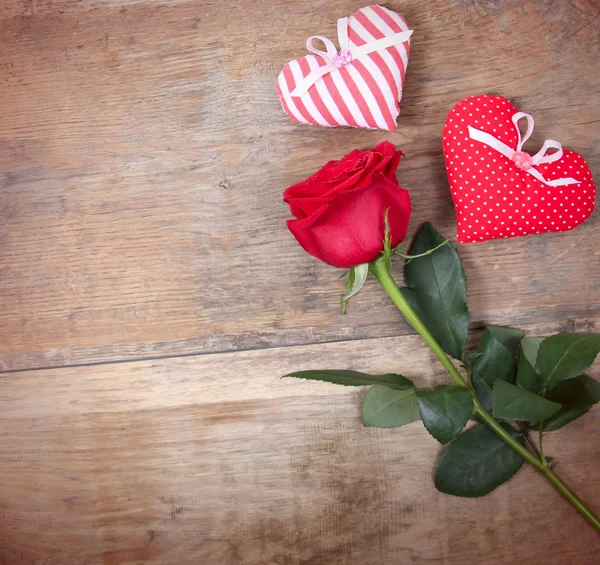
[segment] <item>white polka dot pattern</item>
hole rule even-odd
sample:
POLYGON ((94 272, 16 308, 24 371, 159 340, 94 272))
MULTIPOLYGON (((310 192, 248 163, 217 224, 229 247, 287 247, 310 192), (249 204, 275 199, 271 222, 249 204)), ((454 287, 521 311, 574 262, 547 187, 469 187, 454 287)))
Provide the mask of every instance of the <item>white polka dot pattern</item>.
POLYGON ((573 151, 563 149, 563 156, 560 160, 536 167, 547 181, 571 176, 581 183, 553 188, 539 181, 492 148, 469 137, 468 126, 486 131, 513 149, 517 146, 517 134, 511 119, 518 110, 507 100, 500 96, 481 95, 467 98, 458 103, 449 113, 443 132, 443 146, 450 188, 457 214, 458 230, 458 241, 462 243, 479 242, 492 239, 515 237, 546 232, 559 232, 571 230, 585 221, 593 213, 596 190, 589 167, 581 156, 573 151))

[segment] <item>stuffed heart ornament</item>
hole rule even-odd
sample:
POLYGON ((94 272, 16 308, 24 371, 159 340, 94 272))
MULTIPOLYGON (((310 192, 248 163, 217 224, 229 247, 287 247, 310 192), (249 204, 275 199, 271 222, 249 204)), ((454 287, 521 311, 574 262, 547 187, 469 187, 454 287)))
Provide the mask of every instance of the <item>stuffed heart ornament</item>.
POLYGON ((290 61, 279 74, 277 88, 284 111, 297 122, 331 127, 336 126, 348 126, 395 131, 403 83, 409 55, 411 31, 401 15, 380 6, 374 5, 360 9, 351 16, 339 19, 337 28, 340 52, 330 40, 321 36, 308 37, 307 48, 312 54, 290 61), (315 39, 321 40, 326 47, 326 51, 317 50, 313 45, 315 39))
POLYGON ((521 150, 533 131, 534 121, 531 115, 518 111, 508 100, 500 96, 481 95, 467 98, 458 103, 449 113, 443 132, 443 147, 450 188, 457 214, 458 226, 458 241, 464 243, 550 232, 568 231, 582 223, 593 213, 596 191, 591 173, 583 158, 576 152, 564 149, 558 141, 547 140, 535 156, 521 150), (524 119, 528 122, 526 134, 521 138, 519 122, 524 119))

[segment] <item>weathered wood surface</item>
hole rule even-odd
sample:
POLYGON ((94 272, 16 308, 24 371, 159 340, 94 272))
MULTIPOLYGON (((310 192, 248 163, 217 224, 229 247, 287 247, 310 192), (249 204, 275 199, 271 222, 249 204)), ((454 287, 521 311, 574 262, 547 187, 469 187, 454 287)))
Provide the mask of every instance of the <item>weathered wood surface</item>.
MULTIPOLYGON (((455 221, 444 173, 440 137, 445 116, 455 102, 468 95, 487 92, 505 95, 537 119, 531 149, 550 137, 583 154, 596 176, 600 175, 600 72, 600 1, 547 2, 540 0, 389 2, 415 29, 398 130, 393 134, 295 125, 281 110, 274 87, 275 76, 288 60, 302 54, 307 35, 335 36, 335 20, 367 2, 169 0, 5 0, 0 3, 0 364, 2 371, 0 401, 0 563, 202 563, 220 565, 305 565, 427 563, 597 563, 599 543, 580 519, 529 469, 486 499, 469 501, 438 495, 429 481, 438 448, 418 423, 397 431, 363 430, 358 419, 359 391, 277 379, 284 371, 316 364, 402 371, 422 381, 438 376, 433 362, 374 283, 366 286, 341 317, 337 304, 342 289, 336 272, 305 255, 286 231, 282 190, 348 150, 390 139, 406 153, 398 179, 413 194, 414 226, 429 218, 445 235, 453 236, 455 221)), ((474 326, 489 322, 519 325, 538 333, 567 329, 599 331, 600 223, 596 215, 572 233, 462 246, 474 326)), ((560 449, 560 471, 597 510, 600 506, 600 452, 593 438, 600 416, 592 413, 548 439, 549 452, 560 449)))
MULTIPOLYGON (((325 158, 338 158, 353 147, 368 147, 388 137, 407 153, 398 177, 411 191, 415 210, 413 226, 427 218, 449 237, 455 231, 455 221, 443 168, 440 135, 445 115, 456 101, 470 94, 497 91, 536 116, 535 143, 550 136, 583 153, 595 171, 600 170, 600 147, 596 138, 600 109, 600 19, 594 2, 432 2, 390 3, 416 28, 397 134, 298 126, 283 114, 273 84, 282 64, 303 52, 307 34, 334 35, 336 17, 352 11, 355 2, 326 3, 253 1, 239 18, 239 3, 215 1, 107 3, 92 2, 87 12, 84 3, 7 1, 3 11, 14 16, 0 21, 2 86, 0 90, 1 274, 0 282, 3 358, 5 370, 392 335, 408 331, 392 319, 393 308, 375 288, 365 291, 346 317, 331 315, 342 289, 333 270, 304 255, 284 226, 288 213, 281 201, 282 189, 317 169, 325 158)), ((566 320, 596 319, 598 308, 589 304, 600 284, 597 256, 600 227, 596 216, 573 233, 463 247, 475 322, 526 323, 533 319, 566 320)))
MULTIPOLYGON (((9 374, 2 378, 0 456, 0 564, 52 563, 139 563, 229 565, 301 564, 306 565, 393 565, 413 562, 427 564, 597 563, 598 537, 532 469, 523 469, 514 479, 484 499, 461 499, 439 494, 431 484, 439 447, 419 422, 398 430, 363 429, 358 418, 362 390, 277 378, 292 368, 308 368, 314 360, 382 372, 401 371, 423 387, 443 379, 433 359, 415 335, 399 337, 126 363, 9 374)), ((545 450, 559 459, 558 470, 583 497, 600 506, 599 443, 593 439, 600 421, 600 410, 547 437, 545 450)))

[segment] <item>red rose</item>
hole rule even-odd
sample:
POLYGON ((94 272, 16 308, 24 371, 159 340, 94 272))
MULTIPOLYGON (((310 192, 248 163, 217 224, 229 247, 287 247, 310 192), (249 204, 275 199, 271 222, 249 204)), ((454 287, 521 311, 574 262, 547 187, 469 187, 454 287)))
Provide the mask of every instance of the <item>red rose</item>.
POLYGON ((284 199, 296 219, 287 221, 288 227, 299 243, 308 253, 330 265, 342 268, 348 268, 374 261, 382 253, 385 227, 385 215, 387 210, 392 247, 398 245, 404 238, 407 231, 411 210, 409 193, 398 185, 395 173, 403 154, 386 141, 371 150, 363 151, 354 150, 338 161, 331 161, 309 178, 288 188, 284 193, 284 199))

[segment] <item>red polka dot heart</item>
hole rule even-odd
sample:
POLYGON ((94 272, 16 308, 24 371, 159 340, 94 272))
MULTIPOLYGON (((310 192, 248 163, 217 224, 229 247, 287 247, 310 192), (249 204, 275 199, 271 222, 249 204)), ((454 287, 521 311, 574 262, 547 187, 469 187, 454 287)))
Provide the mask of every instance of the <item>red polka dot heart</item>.
POLYGON ((521 149, 533 130, 533 117, 519 111, 507 100, 500 96, 481 95, 467 98, 458 103, 449 114, 443 131, 443 146, 449 182, 458 220, 458 241, 464 243, 550 232, 568 231, 582 223, 593 213, 596 190, 591 173, 584 159, 574 151, 563 149, 559 143, 552 140, 546 141, 540 151, 533 156, 521 149), (527 121, 527 132, 522 140, 519 123, 524 117, 527 121))

